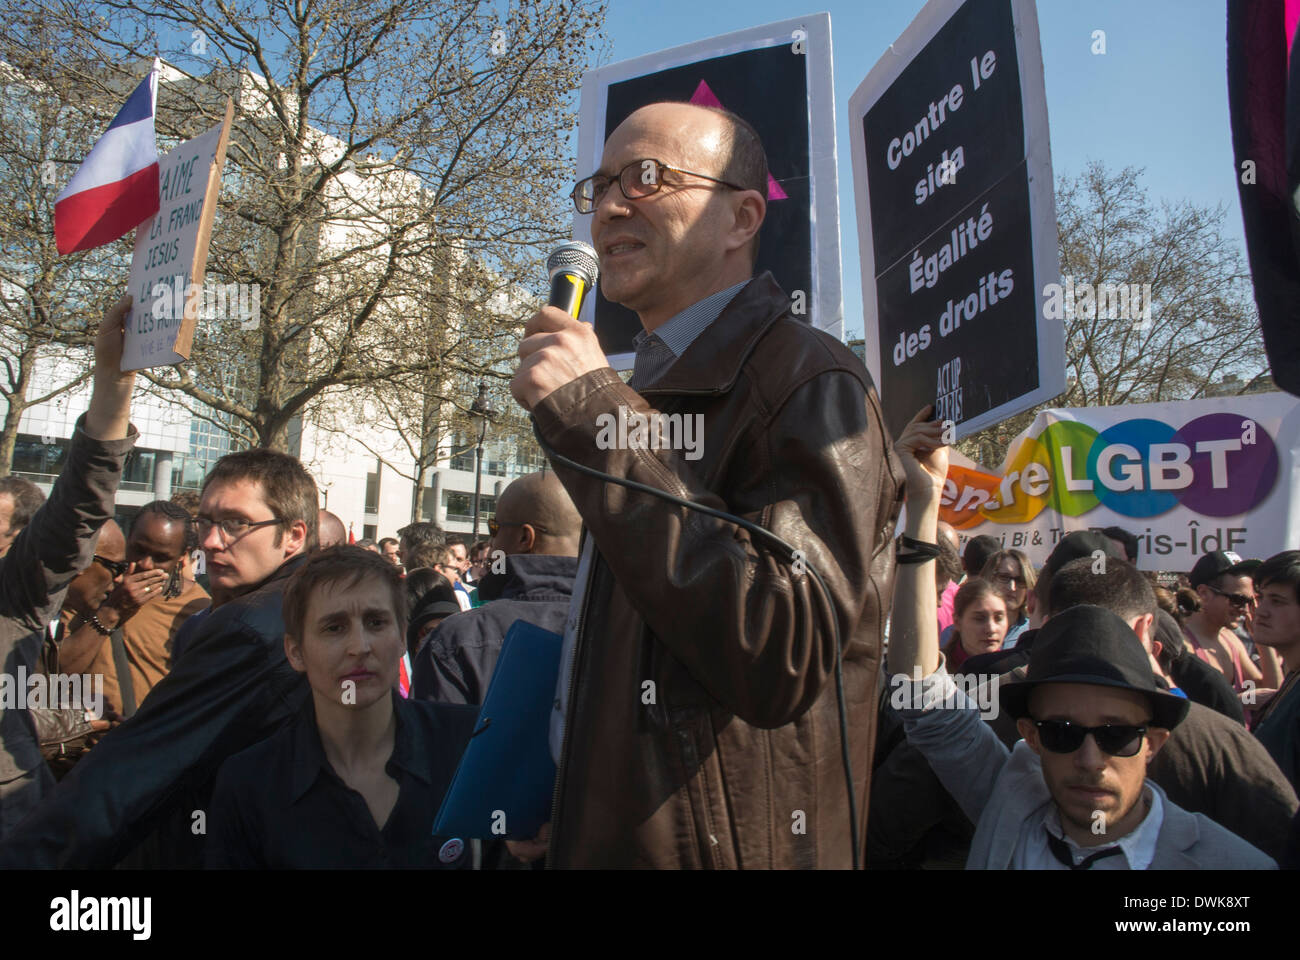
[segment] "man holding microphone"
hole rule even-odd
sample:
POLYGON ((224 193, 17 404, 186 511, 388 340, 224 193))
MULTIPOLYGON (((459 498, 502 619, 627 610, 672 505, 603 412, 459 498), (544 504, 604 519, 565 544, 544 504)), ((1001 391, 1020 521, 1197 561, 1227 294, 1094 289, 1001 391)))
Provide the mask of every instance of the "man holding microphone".
POLYGON ((554 306, 541 309, 527 324, 511 392, 533 416, 557 473, 582 516, 586 533, 565 638, 550 742, 559 767, 549 843, 549 863, 559 867, 739 868, 849 867, 861 853, 874 728, 876 683, 893 566, 892 536, 901 479, 868 372, 846 347, 790 313, 790 300, 770 275, 752 276, 766 204, 767 166, 761 143, 750 125, 723 110, 662 102, 635 111, 610 135, 599 171, 574 187, 578 213, 590 215, 605 297, 637 311, 643 325, 629 386, 610 368, 592 329, 554 306), (629 439, 621 450, 600 435, 601 423, 632 414, 701 417, 704 442, 690 453, 629 439), (720 518, 564 465, 566 460, 608 477, 631 481, 731 516, 720 518), (841 657, 849 748, 844 752, 835 671, 841 657), (770 530, 798 553, 783 550, 735 519, 770 530), (852 801, 843 761, 852 769, 852 801))

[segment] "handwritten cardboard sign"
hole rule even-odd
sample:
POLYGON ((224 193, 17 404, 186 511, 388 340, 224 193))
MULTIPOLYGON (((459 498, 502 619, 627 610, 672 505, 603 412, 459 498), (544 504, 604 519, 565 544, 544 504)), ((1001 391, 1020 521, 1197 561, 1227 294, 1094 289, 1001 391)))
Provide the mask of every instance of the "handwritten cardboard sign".
POLYGON ((202 285, 234 105, 228 99, 224 122, 181 144, 160 159, 160 210, 137 229, 128 289, 135 299, 127 324, 122 366, 123 371, 169 365, 189 358, 195 325, 203 304, 202 285))

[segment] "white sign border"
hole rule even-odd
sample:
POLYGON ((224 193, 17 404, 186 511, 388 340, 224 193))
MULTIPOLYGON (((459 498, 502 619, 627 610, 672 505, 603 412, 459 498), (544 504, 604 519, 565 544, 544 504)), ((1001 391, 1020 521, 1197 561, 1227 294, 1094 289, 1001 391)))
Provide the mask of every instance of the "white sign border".
MULTIPOLYGON (((812 266, 811 317, 814 326, 843 341, 843 297, 837 171, 837 148, 830 15, 826 12, 779 21, 694 42, 599 68, 584 75, 580 100, 577 163, 579 178, 598 168, 603 148, 608 87, 620 82, 707 59, 773 46, 794 44, 794 30, 806 32, 807 85, 809 108, 810 192, 812 266), (818 148, 827 141, 830 149, 818 148)), ((591 217, 574 214, 572 238, 591 243, 591 217)), ((632 369, 634 353, 622 353, 607 357, 615 370, 632 369)), ((579 319, 593 323, 595 297, 585 303, 579 319)))
MULTIPOLYGON (((1061 279, 1043 62, 1034 0, 1010 0, 1021 88, 1031 223, 1033 227, 1034 295, 1038 303, 1038 388, 955 426, 959 439, 1054 398, 1066 389, 1064 325, 1043 316, 1042 288, 1061 279)), ((863 117, 938 32, 968 0, 929 0, 853 93, 849 101, 849 122, 861 269, 866 364, 882 394, 882 404, 890 402, 883 392, 874 252, 863 117)))

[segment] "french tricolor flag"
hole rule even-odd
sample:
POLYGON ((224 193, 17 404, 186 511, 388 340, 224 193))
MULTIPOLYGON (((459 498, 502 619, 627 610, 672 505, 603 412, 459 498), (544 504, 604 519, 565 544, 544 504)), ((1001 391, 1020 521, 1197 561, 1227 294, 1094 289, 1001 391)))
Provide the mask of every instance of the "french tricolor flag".
POLYGON ((55 201, 55 233, 58 252, 62 255, 94 248, 118 239, 159 211, 159 167, 154 125, 159 61, 155 59, 153 69, 135 90, 55 201))

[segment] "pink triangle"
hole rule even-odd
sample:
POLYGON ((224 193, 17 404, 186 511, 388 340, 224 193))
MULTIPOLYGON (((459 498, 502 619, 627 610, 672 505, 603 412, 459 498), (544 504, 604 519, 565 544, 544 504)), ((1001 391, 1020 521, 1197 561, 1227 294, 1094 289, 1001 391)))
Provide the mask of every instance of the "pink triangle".
MULTIPOLYGON (((689 102, 695 105, 713 107, 721 109, 725 109, 705 80, 701 80, 689 102)), ((788 196, 769 172, 767 192, 769 201, 788 199, 788 196)))
POLYGON ((721 103, 708 85, 706 81, 701 80, 696 89, 689 102, 696 105, 713 107, 723 109, 721 103))

